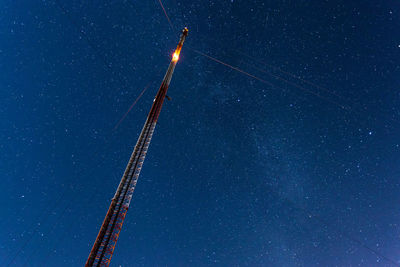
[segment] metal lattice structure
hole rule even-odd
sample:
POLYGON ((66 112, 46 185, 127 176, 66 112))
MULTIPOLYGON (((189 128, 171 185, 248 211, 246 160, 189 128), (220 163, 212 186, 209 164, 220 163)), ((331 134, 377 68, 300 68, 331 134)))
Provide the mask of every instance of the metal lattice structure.
POLYGON ((181 37, 170 64, 154 100, 146 121, 136 144, 121 180, 116 192, 112 200, 106 215, 91 251, 86 263, 85 267, 100 266, 109 266, 123 223, 130 204, 135 187, 153 134, 174 70, 184 41, 188 33, 187 27, 182 32, 181 37))

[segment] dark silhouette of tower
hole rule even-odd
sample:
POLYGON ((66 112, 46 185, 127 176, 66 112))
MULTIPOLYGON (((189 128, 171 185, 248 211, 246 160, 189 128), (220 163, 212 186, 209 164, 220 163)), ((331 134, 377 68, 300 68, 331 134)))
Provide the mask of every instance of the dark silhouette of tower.
POLYGON ((116 192, 112 200, 96 239, 86 263, 85 267, 98 266, 109 266, 127 211, 129 207, 132 196, 152 137, 169 85, 184 41, 188 33, 188 29, 186 27, 182 32, 179 42, 160 87, 154 100, 146 121, 136 144, 116 192))

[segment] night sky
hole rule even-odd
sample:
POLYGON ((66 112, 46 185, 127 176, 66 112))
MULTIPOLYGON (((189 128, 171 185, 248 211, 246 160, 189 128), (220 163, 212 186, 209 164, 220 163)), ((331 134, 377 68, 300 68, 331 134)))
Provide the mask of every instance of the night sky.
POLYGON ((393 266, 400 263, 400 9, 398 1, 281 0, 277 1, 248 0, 194 1, 164 0, 163 4, 172 24, 171 28, 158 0, 40 1, 1 0, 0 19, 0 241, 0 266, 83 266, 87 258, 178 41, 182 28, 187 26, 189 31, 168 92, 172 100, 165 102, 111 264, 116 266, 393 266), (113 128, 148 84, 147 90, 118 127, 113 128), (230 65, 234 68, 216 62, 195 51, 203 53, 230 65))

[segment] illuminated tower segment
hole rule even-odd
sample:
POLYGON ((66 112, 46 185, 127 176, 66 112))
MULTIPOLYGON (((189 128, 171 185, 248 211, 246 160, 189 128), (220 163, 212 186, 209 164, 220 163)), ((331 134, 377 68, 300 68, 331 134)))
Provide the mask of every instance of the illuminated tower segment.
POLYGON ((179 42, 160 87, 154 100, 146 121, 136 144, 116 192, 112 200, 95 242, 86 263, 85 267, 100 266, 109 266, 129 205, 148 149, 168 88, 185 39, 189 30, 185 28, 182 33, 179 42))

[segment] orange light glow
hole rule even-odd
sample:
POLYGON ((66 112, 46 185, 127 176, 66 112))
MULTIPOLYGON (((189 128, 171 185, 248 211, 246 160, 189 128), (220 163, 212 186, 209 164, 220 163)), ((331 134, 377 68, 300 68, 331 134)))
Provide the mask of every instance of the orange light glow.
POLYGON ((179 52, 177 51, 175 51, 173 55, 172 61, 173 60, 174 61, 178 61, 179 57, 179 52))

